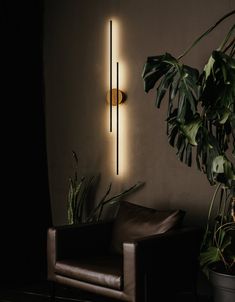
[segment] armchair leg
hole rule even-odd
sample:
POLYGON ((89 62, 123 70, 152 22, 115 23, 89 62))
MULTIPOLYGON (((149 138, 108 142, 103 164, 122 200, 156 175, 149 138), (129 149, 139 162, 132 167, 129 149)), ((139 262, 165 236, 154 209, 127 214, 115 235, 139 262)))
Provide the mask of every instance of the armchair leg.
POLYGON ((55 298, 55 282, 51 282, 50 287, 51 287, 50 290, 50 302, 55 302, 56 301, 55 298))

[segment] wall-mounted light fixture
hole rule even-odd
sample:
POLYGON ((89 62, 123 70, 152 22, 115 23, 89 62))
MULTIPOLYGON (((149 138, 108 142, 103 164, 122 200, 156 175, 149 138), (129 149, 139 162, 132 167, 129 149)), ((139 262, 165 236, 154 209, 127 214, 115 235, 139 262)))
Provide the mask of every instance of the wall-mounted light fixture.
POLYGON ((119 88, 119 62, 116 62, 116 88, 113 88, 113 60, 113 47, 112 42, 113 38, 113 34, 112 30, 113 30, 112 20, 110 20, 109 23, 109 40, 110 38, 109 45, 109 90, 107 94, 106 99, 109 104, 110 114, 110 131, 111 133, 113 128, 112 125, 113 110, 112 108, 113 106, 117 106, 116 115, 116 124, 117 122, 116 129, 116 173, 118 176, 119 172, 119 104, 120 104, 126 100, 126 95, 119 88))

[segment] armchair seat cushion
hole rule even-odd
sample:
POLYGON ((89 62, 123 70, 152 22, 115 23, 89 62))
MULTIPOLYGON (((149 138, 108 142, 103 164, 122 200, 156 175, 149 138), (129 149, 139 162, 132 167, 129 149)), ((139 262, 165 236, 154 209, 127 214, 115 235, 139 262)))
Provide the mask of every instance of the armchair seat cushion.
POLYGON ((84 282, 86 282, 105 287, 118 290, 122 290, 123 286, 123 267, 122 258, 115 255, 106 255, 102 256, 89 256, 85 258, 78 259, 58 260, 55 266, 55 270, 57 274, 75 279, 84 282))
POLYGON ((185 212, 181 210, 158 210, 141 206, 136 204, 130 203, 125 201, 121 201, 119 209, 113 226, 113 230, 111 242, 111 252, 121 255, 123 252, 123 243, 126 242, 132 241, 139 238, 163 233, 176 228, 180 227, 185 214, 185 212))

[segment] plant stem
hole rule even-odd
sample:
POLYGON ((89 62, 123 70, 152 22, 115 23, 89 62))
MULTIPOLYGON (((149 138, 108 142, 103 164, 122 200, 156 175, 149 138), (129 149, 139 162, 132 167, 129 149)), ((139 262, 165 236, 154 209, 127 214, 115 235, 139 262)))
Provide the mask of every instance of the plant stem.
POLYGON ((226 231, 226 232, 230 230, 234 230, 234 222, 229 222, 222 225, 218 228, 214 234, 214 239, 215 245, 217 248, 221 258, 224 264, 227 271, 231 268, 233 264, 231 266, 226 260, 226 259, 223 254, 223 250, 221 250, 221 246, 223 242, 218 237, 218 241, 216 237, 217 236, 217 232, 219 232, 219 236, 220 238, 220 234, 222 230, 226 231))
POLYGON ((228 47, 227 46, 225 50, 223 50, 223 49, 228 41, 230 37, 235 29, 235 24, 233 24, 233 25, 229 31, 221 45, 218 50, 220 50, 224 52, 225 53, 233 43, 234 41, 234 37, 233 39, 231 43, 230 43, 228 47))
POLYGON ((220 19, 212 26, 206 31, 201 35, 192 43, 190 47, 185 50, 178 58, 178 60, 179 60, 185 56, 198 42, 212 31, 222 22, 227 18, 232 15, 235 14, 235 10, 233 10, 225 15, 220 19))
POLYGON ((98 216, 97 221, 100 221, 103 210, 104 205, 102 204, 100 208, 98 216))
POLYGON ((233 57, 235 52, 235 42, 234 45, 232 47, 230 54, 231 57, 233 57))
POLYGON ((106 198, 108 195, 111 189, 111 183, 105 195, 92 212, 89 216, 87 220, 89 222, 98 212, 98 218, 100 218, 103 210, 104 206, 111 202, 114 203, 119 201, 121 197, 123 197, 131 192, 136 190, 144 184, 143 182, 138 182, 138 183, 118 194, 106 200, 106 198))
POLYGON ((207 236, 209 229, 209 224, 212 210, 217 194, 217 193, 221 186, 221 184, 218 184, 218 185, 213 195, 210 205, 208 213, 207 222, 207 224, 205 234, 203 239, 202 246, 203 247, 206 241, 207 236))
POLYGON ((235 222, 235 197, 232 197, 231 204, 231 215, 234 222, 235 222))
POLYGON ((228 195, 228 191, 229 190, 225 189, 225 193, 224 202, 222 202, 222 206, 220 211, 221 215, 221 218, 220 225, 217 230, 216 233, 219 229, 218 241, 220 244, 221 246, 222 242, 222 228, 224 224, 224 219, 226 207, 227 201, 229 197, 228 195))
POLYGON ((109 194, 111 190, 112 186, 112 183, 110 183, 108 188, 105 194, 96 207, 92 210, 90 214, 87 218, 87 222, 88 222, 92 219, 95 218, 96 214, 98 211, 102 206, 106 198, 109 194))
POLYGON ((130 192, 135 190, 137 189, 145 183, 139 182, 137 183, 128 189, 125 190, 119 194, 116 195, 105 201, 104 200, 104 204, 106 204, 112 201, 112 200, 117 199, 120 197, 122 197, 130 192))

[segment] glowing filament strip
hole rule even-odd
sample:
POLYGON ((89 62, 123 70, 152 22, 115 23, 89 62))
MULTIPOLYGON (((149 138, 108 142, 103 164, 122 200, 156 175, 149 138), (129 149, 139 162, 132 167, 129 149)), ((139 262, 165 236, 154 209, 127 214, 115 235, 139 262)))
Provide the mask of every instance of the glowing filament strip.
POLYGON ((117 130, 116 137, 117 142, 116 140, 117 151, 116 149, 117 155, 117 163, 116 161, 117 167, 116 166, 117 170, 117 176, 119 173, 119 64, 117 61, 117 119, 116 117, 117 121, 116 121, 117 123, 117 127, 116 132, 117 130))
POLYGON ((110 132, 112 132, 112 20, 110 20, 110 132))

